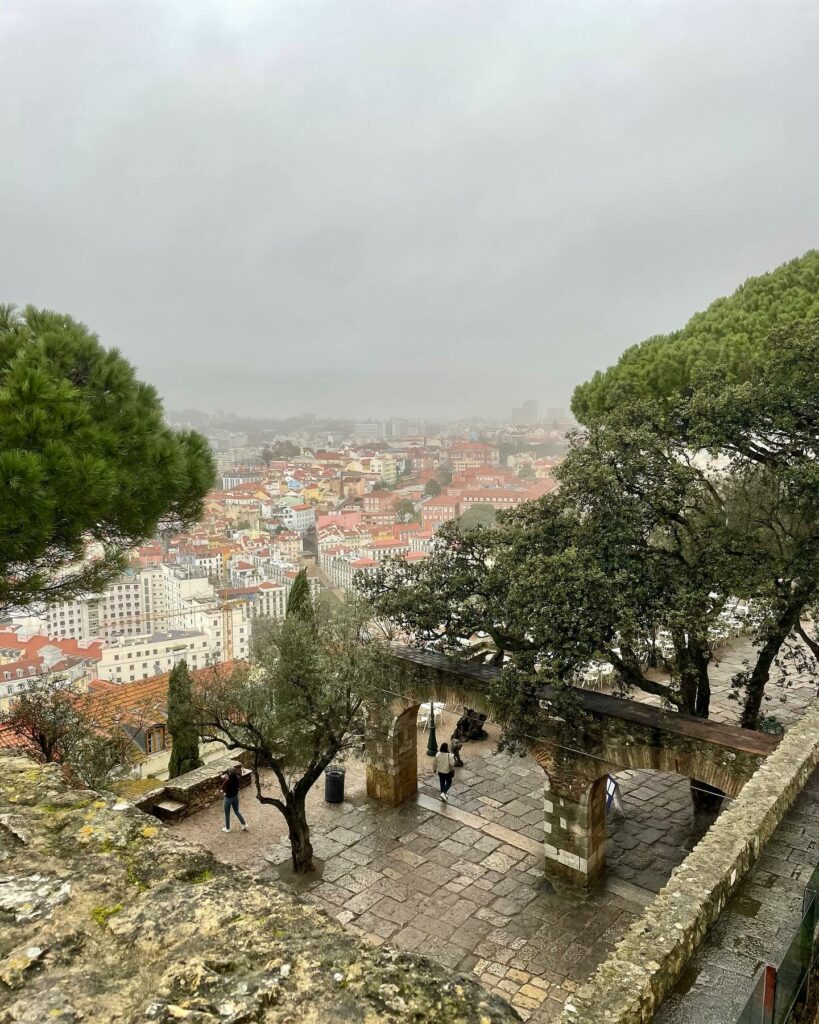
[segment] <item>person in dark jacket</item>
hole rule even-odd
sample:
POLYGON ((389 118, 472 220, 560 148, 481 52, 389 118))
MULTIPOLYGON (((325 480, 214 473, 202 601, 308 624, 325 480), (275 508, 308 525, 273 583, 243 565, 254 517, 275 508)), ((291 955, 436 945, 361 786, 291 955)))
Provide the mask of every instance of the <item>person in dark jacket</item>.
POLYGON ((224 810, 225 824, 221 831, 226 832, 231 832, 230 821, 230 813, 232 809, 241 826, 242 831, 249 830, 246 822, 239 809, 240 769, 238 765, 222 776, 222 791, 224 795, 224 810))

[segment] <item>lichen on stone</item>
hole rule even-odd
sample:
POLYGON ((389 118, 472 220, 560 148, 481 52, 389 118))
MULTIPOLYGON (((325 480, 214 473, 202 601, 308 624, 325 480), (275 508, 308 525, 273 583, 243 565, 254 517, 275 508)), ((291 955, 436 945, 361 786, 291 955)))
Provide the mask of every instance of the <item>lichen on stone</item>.
POLYGON ((75 1024, 79 1022, 130 1024, 141 1022, 204 1024, 330 1024, 354 1022, 374 1024, 503 1024, 520 1019, 505 1002, 481 989, 472 979, 451 977, 424 959, 362 942, 324 914, 257 876, 216 863, 209 853, 182 840, 119 797, 69 789, 57 767, 38 765, 23 757, 0 755, 0 1024, 75 1024))

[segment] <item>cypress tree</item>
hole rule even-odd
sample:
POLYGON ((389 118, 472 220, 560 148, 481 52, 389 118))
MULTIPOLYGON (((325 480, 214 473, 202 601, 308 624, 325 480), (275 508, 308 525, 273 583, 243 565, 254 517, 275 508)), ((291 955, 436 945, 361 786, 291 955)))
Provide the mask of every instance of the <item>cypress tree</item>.
POLYGON ((286 617, 294 616, 311 623, 315 620, 309 583, 307 576, 306 569, 301 569, 297 575, 289 594, 286 607, 286 617))
POLYGON ((202 762, 199 756, 199 737, 194 721, 192 683, 184 658, 175 665, 169 677, 167 719, 167 727, 172 737, 173 743, 169 766, 169 778, 172 779, 200 767, 202 762))

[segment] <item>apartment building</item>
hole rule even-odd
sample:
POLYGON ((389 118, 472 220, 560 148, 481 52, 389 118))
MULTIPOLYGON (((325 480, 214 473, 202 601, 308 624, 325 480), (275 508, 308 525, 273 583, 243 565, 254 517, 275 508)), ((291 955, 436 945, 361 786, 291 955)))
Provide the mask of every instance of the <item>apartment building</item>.
POLYGON ((170 630, 136 637, 119 637, 109 643, 102 653, 97 670, 99 678, 115 683, 124 683, 152 677, 170 671, 178 661, 185 659, 190 668, 204 667, 214 660, 218 660, 212 635, 204 630, 170 630))
POLYGON ((300 503, 285 508, 282 513, 281 518, 282 524, 289 530, 301 535, 314 528, 316 520, 316 516, 314 507, 308 504, 300 503))
POLYGON ((469 441, 459 441, 448 444, 443 454, 456 473, 470 468, 485 467, 499 467, 499 448, 480 442, 469 441))
POLYGON ((24 629, 2 629, 0 633, 0 710, 6 710, 14 697, 24 692, 34 682, 48 675, 60 677, 82 685, 95 677, 103 646, 102 641, 55 640, 43 635, 30 633, 24 629))

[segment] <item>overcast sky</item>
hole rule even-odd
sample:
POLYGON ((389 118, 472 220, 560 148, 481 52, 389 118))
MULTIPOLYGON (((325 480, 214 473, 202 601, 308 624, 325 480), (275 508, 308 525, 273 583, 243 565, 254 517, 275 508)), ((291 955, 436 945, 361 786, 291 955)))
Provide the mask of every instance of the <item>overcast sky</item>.
POLYGON ((174 408, 223 409, 276 416, 304 411, 345 416, 508 414, 512 404, 533 396, 544 406, 566 405, 574 385, 646 336, 681 326, 690 314, 747 278, 819 245, 819 4, 814 0, 662 2, 516 0, 97 0, 1 0, 0 19, 0 300, 45 305, 78 316, 131 359, 174 408))

